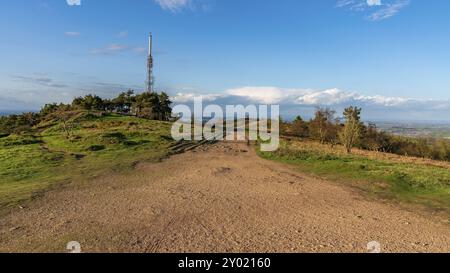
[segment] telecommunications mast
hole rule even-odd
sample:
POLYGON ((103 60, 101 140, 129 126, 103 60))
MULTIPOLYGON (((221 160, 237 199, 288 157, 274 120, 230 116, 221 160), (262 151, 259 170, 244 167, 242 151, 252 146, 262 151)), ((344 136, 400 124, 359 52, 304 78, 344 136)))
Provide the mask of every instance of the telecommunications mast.
POLYGON ((149 36, 148 54, 147 65, 147 77, 146 88, 148 93, 153 93, 154 91, 154 86, 153 69, 153 65, 152 46, 152 33, 150 33, 149 36))

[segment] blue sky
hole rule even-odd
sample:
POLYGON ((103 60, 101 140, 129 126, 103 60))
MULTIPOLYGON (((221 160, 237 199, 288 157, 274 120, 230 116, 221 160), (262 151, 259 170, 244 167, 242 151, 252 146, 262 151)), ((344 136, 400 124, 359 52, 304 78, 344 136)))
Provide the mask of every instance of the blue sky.
POLYGON ((315 105, 328 105, 339 110, 346 105, 357 104, 366 108, 365 117, 371 119, 405 119, 450 120, 450 16, 450 1, 445 0, 163 0, 16 0, 3 2, 0 15, 0 112, 38 109, 44 103, 54 101, 68 102, 75 96, 90 93, 110 97, 129 87, 141 92, 145 83, 146 45, 148 32, 153 31, 155 38, 155 63, 156 89, 168 91, 177 102, 187 102, 196 94, 202 94, 212 102, 280 103, 285 115, 310 114, 315 105))

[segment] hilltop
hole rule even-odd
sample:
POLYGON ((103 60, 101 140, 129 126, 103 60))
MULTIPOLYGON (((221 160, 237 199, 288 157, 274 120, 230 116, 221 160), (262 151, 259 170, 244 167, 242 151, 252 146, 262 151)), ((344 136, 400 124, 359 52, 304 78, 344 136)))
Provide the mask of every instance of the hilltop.
POLYGON ((169 152, 169 146, 174 144, 170 134, 171 123, 162 121, 157 121, 111 113, 81 110, 73 113, 69 121, 72 126, 70 136, 66 135, 63 122, 56 119, 50 119, 36 124, 30 132, 19 134, 3 135, 0 140, 0 207, 14 206, 28 199, 53 186, 74 181, 88 181, 104 173, 117 172, 131 170, 133 166, 142 161, 157 161, 167 156, 169 152))
POLYGON ((375 240, 381 243, 383 252, 446 252, 450 246, 450 228, 445 220, 420 210, 412 211, 395 203, 369 197, 361 191, 343 184, 306 174, 289 165, 262 159, 245 143, 218 143, 200 146, 193 150, 173 156, 159 163, 139 163, 132 172, 121 173, 109 171, 81 185, 75 184, 45 195, 21 209, 14 209, 12 213, 0 218, 0 252, 65 252, 67 242, 74 240, 80 242, 83 252, 136 252, 140 253, 193 252, 233 253, 238 252, 252 253, 283 252, 367 252, 367 243, 375 240))
POLYGON ((443 251, 449 248, 450 162, 369 150, 357 145, 349 152, 347 147, 327 139, 321 143, 313 134, 320 126, 298 120, 292 124, 283 124, 284 137, 277 152, 258 152, 251 144, 219 142, 177 143, 170 136, 172 122, 138 117, 133 113, 127 113, 53 105, 36 114, 31 113, 4 119, 16 125, 0 136, 0 230, 1 252, 17 251, 64 252, 67 242, 75 240, 82 244, 84 252, 243 252, 365 252, 368 241, 378 240, 383 242, 383 250, 388 252, 443 251), (190 145, 185 154, 173 155, 178 151, 183 151, 185 145, 190 145), (302 137, 292 136, 301 133, 302 137))

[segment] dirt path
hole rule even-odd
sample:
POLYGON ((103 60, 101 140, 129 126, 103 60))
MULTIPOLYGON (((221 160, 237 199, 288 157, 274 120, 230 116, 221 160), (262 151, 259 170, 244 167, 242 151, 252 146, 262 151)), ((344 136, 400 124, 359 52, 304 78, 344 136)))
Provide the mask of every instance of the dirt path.
POLYGON ((176 156, 162 163, 140 165, 133 174, 124 176, 114 175, 80 185, 54 191, 31 203, 29 207, 17 210, 0 218, 0 251, 39 252, 45 251, 64 252, 68 241, 79 241, 86 252, 325 252, 366 252, 367 242, 379 241, 384 252, 450 252, 450 227, 432 216, 426 218, 418 214, 403 210, 392 204, 367 199, 355 190, 298 173, 290 167, 258 158, 256 154, 244 144, 230 144, 220 143, 176 156))

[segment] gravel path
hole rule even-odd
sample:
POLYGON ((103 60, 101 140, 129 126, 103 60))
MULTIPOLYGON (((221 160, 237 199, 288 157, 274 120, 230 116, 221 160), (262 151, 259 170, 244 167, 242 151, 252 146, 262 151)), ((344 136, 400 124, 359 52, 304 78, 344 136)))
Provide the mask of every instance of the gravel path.
POLYGON ((0 252, 64 252, 68 241, 79 241, 84 252, 367 252, 367 244, 371 241, 379 241, 384 252, 450 252, 450 226, 433 216, 425 217, 423 213, 415 213, 390 203, 366 198, 356 190, 299 173, 291 167, 258 158, 254 151, 244 144, 230 143, 219 143, 175 156, 159 164, 142 164, 131 174, 102 177, 88 183, 72 185, 48 193, 32 202, 25 208, 16 210, 0 218, 0 252))

